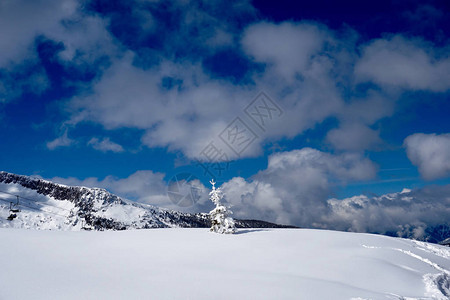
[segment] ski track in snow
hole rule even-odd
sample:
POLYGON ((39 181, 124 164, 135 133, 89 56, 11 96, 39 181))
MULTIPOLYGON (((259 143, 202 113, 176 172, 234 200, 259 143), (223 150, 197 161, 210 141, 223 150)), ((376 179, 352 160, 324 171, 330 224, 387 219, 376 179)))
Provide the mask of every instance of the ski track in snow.
POLYGON ((416 248, 426 252, 432 253, 438 256, 448 259, 450 259, 450 250, 444 249, 441 248, 443 247, 438 247, 428 243, 413 240, 413 243, 417 245, 417 247, 416 248))
MULTIPOLYGON (((427 299, 440 300, 450 300, 450 271, 433 262, 426 258, 412 252, 411 251, 398 248, 392 248, 373 246, 362 244, 363 247, 369 249, 386 249, 400 252, 421 261, 440 272, 436 274, 430 273, 424 275, 423 280, 428 298, 410 298, 392 294, 395 298, 392 299, 405 300, 423 300, 427 299)), ((438 247, 424 242, 416 241, 412 241, 416 246, 413 247, 429 254, 433 254, 446 259, 450 259, 450 251, 442 247, 438 247)))

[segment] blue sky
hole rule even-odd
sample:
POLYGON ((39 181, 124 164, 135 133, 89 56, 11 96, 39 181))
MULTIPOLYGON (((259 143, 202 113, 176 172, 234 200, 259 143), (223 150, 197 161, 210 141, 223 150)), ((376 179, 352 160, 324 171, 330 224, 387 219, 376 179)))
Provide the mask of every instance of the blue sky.
MULTIPOLYGON (((238 199, 249 197, 262 217, 289 222, 297 220, 286 212, 307 202, 365 194, 371 196, 436 185, 450 185, 450 113, 449 4, 445 1, 310 1, 105 1, 23 1, 7 1, 0 5, 0 31, 3 37, 0 43, 0 168, 8 172, 38 176, 70 184, 99 185, 128 198, 163 206, 174 207, 164 194, 165 187, 173 175, 186 172, 195 175, 205 189, 211 176, 226 187, 234 187, 238 199), (288 189, 294 196, 289 200, 282 198, 277 205, 265 198, 283 194, 288 189), (214 158, 206 155, 212 144, 221 153, 214 158), (205 172, 204 166, 225 168, 221 171, 205 172), (244 134, 232 141, 233 129, 244 134), (290 175, 283 181, 276 174, 290 175), (279 219, 272 214, 287 215, 279 219)), ((200 206, 190 209, 196 212, 205 208, 200 206)))

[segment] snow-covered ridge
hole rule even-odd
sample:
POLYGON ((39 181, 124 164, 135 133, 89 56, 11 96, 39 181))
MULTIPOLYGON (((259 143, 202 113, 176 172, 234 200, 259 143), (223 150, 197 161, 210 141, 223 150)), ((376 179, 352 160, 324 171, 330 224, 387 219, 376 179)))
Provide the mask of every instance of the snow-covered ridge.
MULTIPOLYGON (((78 230, 83 227, 96 230, 113 229, 118 230, 136 228, 191 227, 205 227, 205 217, 198 215, 185 214, 148 205, 139 204, 124 200, 104 189, 57 184, 47 180, 37 179, 5 172, 0 172, 0 195, 3 199, 10 200, 15 203, 16 199, 9 194, 20 195, 19 206, 21 211, 13 221, 7 221, 5 217, 0 219, 0 226, 6 227, 50 229, 78 230)), ((1 201, 2 211, 2 218, 9 212, 9 203, 1 201)))
MULTIPOLYGON (((111 229, 115 230, 153 228, 180 227, 210 227, 210 222, 206 214, 190 214, 125 200, 101 188, 90 188, 79 186, 70 186, 59 184, 46 180, 4 172, 0 172, 0 227, 29 228, 39 229, 70 230, 90 229, 97 230, 111 229), (10 214, 10 205, 14 206, 17 201, 15 195, 20 195, 19 202, 16 208, 21 210, 12 221, 6 220, 10 214)), ((276 224, 259 221, 247 221, 239 220, 237 226, 242 227, 276 227, 276 224)))

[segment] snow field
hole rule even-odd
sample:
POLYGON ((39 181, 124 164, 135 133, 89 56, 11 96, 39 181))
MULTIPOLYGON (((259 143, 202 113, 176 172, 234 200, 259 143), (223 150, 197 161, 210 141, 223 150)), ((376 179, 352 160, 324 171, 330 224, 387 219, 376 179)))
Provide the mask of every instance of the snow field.
POLYGON ((42 231, 17 229, 0 229, 0 265, 0 299, 200 299, 440 299, 449 299, 450 249, 441 246, 376 235, 304 229, 240 229, 236 235, 223 235, 211 233, 206 229, 177 229, 140 230, 93 232, 42 231))

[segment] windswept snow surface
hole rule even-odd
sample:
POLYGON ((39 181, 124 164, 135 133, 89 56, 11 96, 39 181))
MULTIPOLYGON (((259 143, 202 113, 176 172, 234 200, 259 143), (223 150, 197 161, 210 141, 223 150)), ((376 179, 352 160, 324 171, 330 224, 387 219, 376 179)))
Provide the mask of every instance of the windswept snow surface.
POLYGON ((436 245, 377 235, 303 229, 241 229, 236 235, 222 235, 211 233, 206 229, 184 229, 178 228, 100 232, 46 231, 15 229, 0 229, 0 299, 220 299, 424 299, 449 299, 450 265, 450 248, 436 245))

